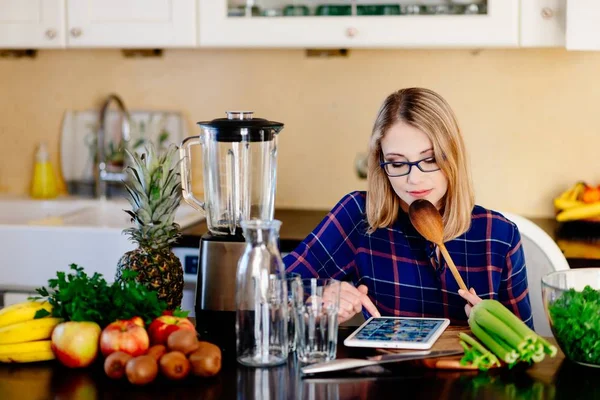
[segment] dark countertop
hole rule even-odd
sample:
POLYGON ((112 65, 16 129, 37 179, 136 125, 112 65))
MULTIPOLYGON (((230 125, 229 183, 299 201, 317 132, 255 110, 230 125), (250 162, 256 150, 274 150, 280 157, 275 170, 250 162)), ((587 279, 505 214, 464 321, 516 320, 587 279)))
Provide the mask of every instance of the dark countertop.
MULTIPOLYGON (((274 215, 275 219, 282 221, 282 225, 280 231, 280 237, 286 239, 303 240, 323 219, 330 210, 310 210, 288 209, 276 209, 274 215)), ((206 221, 202 222, 186 229, 182 232, 184 236, 194 236, 198 237, 207 232, 206 221)))
MULTIPOLYGON (((558 245, 563 252, 572 268, 583 267, 600 267, 600 223, 582 222, 575 222, 560 224, 553 218, 528 218, 542 228, 558 245)), ((282 247, 292 247, 307 236, 323 219, 330 210, 313 210, 275 209, 275 218, 282 221, 280 235, 282 247)), ((201 234, 208 232, 205 221, 184 230, 178 245, 182 247, 198 247, 201 234)))
MULTIPOLYGON (((303 379, 299 375, 298 363, 291 356, 288 365, 266 369, 251 369, 234 363, 224 366, 220 374, 212 378, 189 377, 180 382, 170 382, 160 378, 148 386, 136 387, 125 381, 112 381, 104 375, 101 361, 86 369, 72 370, 61 366, 55 361, 32 364, 0 364, 0 400, 87 399, 277 399, 376 399, 391 398, 394 393, 402 393, 402 398, 413 399, 567 399, 571 400, 600 398, 600 383, 596 369, 579 366, 570 362, 560 352, 556 358, 545 360, 526 369, 517 367, 512 370, 497 370, 492 372, 428 370, 397 364, 380 374, 344 374, 303 379)), ((354 328, 340 327, 338 357, 361 357, 375 353, 374 349, 347 348, 341 342, 354 328)))

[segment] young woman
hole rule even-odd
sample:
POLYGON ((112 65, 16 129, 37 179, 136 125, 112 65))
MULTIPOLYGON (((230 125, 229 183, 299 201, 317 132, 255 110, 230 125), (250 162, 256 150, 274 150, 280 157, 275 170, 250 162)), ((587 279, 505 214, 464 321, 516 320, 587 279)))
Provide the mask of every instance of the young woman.
POLYGON ((340 302, 339 321, 344 322, 363 310, 366 317, 382 315, 449 318, 454 324, 465 324, 472 305, 484 298, 498 299, 532 328, 533 323, 528 293, 526 270, 520 235, 516 225, 498 213, 474 204, 474 198, 463 140, 454 113, 443 98, 431 90, 420 88, 410 88, 397 91, 386 98, 378 113, 371 136, 368 164, 368 192, 352 192, 344 197, 295 251, 283 258, 288 272, 300 273, 304 277, 330 277, 343 281, 340 302), (445 245, 470 292, 461 291, 435 245, 427 241, 414 229, 407 215, 408 206, 416 199, 426 199, 435 205, 443 216, 445 245))

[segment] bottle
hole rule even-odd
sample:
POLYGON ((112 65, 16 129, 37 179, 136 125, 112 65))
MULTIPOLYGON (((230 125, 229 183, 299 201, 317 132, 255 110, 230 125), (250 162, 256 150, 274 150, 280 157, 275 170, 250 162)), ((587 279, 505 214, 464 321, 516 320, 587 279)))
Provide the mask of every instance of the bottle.
POLYGON ((45 143, 41 142, 38 146, 36 153, 36 161, 34 167, 34 171, 31 188, 31 197, 39 199, 48 199, 55 198, 58 194, 57 184, 54 171, 49 159, 47 148, 45 143))
POLYGON ((285 279, 285 268, 277 245, 281 223, 277 220, 255 220, 241 222, 246 244, 244 252, 238 263, 236 287, 236 327, 237 361, 243 365, 253 367, 266 367, 286 363, 288 355, 288 306, 287 285, 285 279))

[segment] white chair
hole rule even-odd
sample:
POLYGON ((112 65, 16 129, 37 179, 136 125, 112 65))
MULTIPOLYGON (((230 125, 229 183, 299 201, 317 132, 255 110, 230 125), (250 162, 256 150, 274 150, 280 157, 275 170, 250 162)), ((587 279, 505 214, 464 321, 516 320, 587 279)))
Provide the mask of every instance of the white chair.
POLYGON ((525 256, 530 300, 532 309, 535 330, 540 336, 553 337, 545 311, 542 299, 541 278, 550 272, 570 269, 569 265, 563 253, 553 239, 542 229, 537 225, 528 219, 518 215, 505 212, 501 212, 505 217, 516 224, 521 235, 523 249, 525 256))

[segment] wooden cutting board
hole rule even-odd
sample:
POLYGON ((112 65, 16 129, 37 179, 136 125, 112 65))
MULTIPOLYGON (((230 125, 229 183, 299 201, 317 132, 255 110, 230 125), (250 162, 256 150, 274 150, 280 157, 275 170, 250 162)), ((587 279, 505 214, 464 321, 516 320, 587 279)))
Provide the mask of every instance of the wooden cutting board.
MULTIPOLYGON (((459 362, 463 355, 459 355, 455 356, 410 361, 416 366, 433 369, 454 370, 479 370, 475 367, 466 365, 461 365, 459 362)), ((431 349, 432 351, 441 350, 463 350, 459 342, 458 333, 463 332, 472 335, 468 326, 449 326, 435 343, 431 349)), ((387 353, 400 354, 406 352, 415 351, 413 350, 379 349, 377 350, 383 353, 387 353)))

